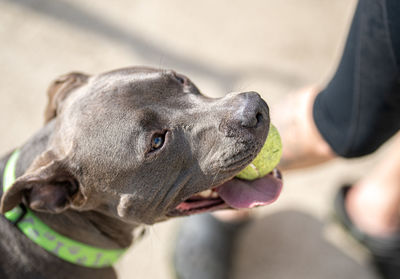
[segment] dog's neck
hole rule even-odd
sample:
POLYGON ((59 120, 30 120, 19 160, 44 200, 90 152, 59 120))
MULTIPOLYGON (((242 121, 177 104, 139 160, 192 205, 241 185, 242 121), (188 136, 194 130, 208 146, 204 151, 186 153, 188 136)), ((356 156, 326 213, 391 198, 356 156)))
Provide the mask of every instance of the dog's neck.
MULTIPOLYGON (((95 211, 89 211, 79 212, 72 210, 68 210, 60 214, 50 214, 39 212, 34 212, 42 221, 56 231, 70 238, 99 248, 114 249, 125 248, 131 245, 133 238, 133 231, 137 226, 122 221, 95 211)), ((23 175, 37 156, 46 150, 49 140, 54 128, 54 123, 50 122, 25 144, 20 149, 20 155, 16 167, 16 177, 23 175)), ((1 161, 0 165, 2 170, 9 156, 5 156, 1 161)))

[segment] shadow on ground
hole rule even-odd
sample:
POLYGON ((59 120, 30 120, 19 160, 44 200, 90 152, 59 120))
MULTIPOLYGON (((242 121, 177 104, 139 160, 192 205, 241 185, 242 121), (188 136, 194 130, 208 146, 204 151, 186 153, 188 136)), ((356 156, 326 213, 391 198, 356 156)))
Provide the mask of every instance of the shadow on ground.
POLYGON ((178 54, 174 51, 168 48, 163 44, 136 32, 131 29, 124 29, 94 13, 77 6, 70 2, 59 1, 39 0, 35 1, 29 0, 19 0, 13 1, 7 0, 13 3, 44 16, 50 17, 64 23, 75 27, 81 31, 85 31, 91 33, 95 33, 119 44, 128 46, 133 53, 140 56, 149 64, 159 65, 161 58, 165 67, 170 67, 182 71, 206 77, 216 82, 222 88, 232 88, 243 76, 260 77, 268 77, 283 83, 294 85, 298 85, 302 82, 297 75, 293 75, 279 71, 275 68, 261 67, 242 67, 239 69, 229 69, 222 67, 213 66, 212 63, 206 63, 192 58, 190 53, 178 54))
POLYGON ((265 217, 254 222, 244 231, 236 254, 235 265, 235 279, 263 279, 267 278, 282 279, 337 279, 356 278, 371 279, 376 278, 371 268, 361 265, 334 245, 324 238, 324 232, 325 224, 310 215, 295 211, 283 211, 265 217))

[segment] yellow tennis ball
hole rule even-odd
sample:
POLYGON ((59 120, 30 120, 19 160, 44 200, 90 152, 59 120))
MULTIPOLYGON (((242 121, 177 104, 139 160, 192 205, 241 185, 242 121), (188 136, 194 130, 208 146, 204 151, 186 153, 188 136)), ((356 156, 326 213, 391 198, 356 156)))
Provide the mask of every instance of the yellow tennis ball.
POLYGON ((282 153, 282 145, 280 136, 278 131, 271 123, 268 136, 261 150, 253 161, 244 169, 240 173, 235 176, 238 178, 248 180, 254 180, 262 177, 266 175, 274 169, 278 164, 280 160, 282 153))

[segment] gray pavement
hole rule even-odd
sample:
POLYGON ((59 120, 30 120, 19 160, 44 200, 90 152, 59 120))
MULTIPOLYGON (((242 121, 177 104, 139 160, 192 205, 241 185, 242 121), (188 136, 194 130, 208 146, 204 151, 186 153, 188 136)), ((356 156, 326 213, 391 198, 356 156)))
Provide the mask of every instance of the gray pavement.
MULTIPOLYGON (((355 0, 298 0, 210 1, 147 0, 103 1, 0 0, 0 74, 1 78, 0 87, 0 150, 1 154, 21 144, 42 125, 44 108, 46 103, 46 88, 56 76, 75 70, 91 73, 97 73, 124 66, 143 65, 174 69, 188 75, 206 95, 217 97, 232 91, 253 90, 260 92, 271 106, 288 93, 308 84, 324 84, 331 76, 338 62, 355 5, 355 0)), ((376 278, 366 264, 367 254, 341 231, 329 218, 332 196, 341 183, 355 180, 384 156, 385 147, 379 153, 369 157, 350 161, 338 160, 327 165, 305 171, 289 173, 285 177, 285 189, 281 198, 275 205, 256 210, 256 218, 241 236, 235 261, 235 279, 262 278, 287 279, 376 278)), ((171 255, 176 229, 181 220, 173 220, 149 228, 150 234, 130 250, 117 266, 121 278, 142 278, 165 279, 173 278, 171 268, 171 255)))

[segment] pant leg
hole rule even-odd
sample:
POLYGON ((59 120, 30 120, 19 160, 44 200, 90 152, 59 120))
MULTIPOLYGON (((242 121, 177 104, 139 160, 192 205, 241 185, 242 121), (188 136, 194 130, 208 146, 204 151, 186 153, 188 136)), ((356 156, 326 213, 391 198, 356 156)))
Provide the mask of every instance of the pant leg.
POLYGON ((381 145, 400 129, 400 74, 399 70, 400 52, 400 0, 360 0, 357 7, 349 33, 341 61, 334 76, 328 85, 316 98, 313 109, 314 120, 321 134, 337 154, 344 157, 356 157, 372 153, 381 145))

